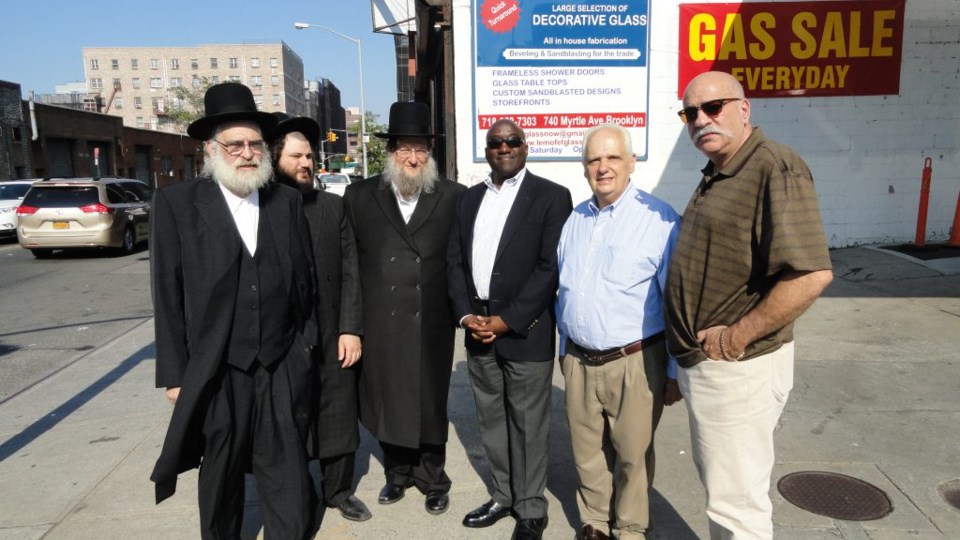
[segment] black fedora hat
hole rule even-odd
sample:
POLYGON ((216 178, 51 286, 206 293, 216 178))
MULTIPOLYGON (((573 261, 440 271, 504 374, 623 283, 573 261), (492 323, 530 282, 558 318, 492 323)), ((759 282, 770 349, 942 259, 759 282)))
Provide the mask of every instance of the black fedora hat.
POLYGON ((311 145, 315 145, 319 142, 320 130, 318 123, 314 120, 308 117, 294 117, 282 112, 274 112, 273 115, 279 122, 264 136, 271 144, 281 139, 287 134, 293 132, 299 132, 303 134, 311 145))
POLYGON ((413 137, 432 138, 442 136, 431 132, 430 126, 431 124, 430 111, 427 105, 419 102, 397 102, 391 105, 389 116, 389 123, 387 132, 379 132, 373 134, 380 138, 403 137, 413 137))
POLYGON ((249 88, 240 83, 228 82, 214 85, 207 89, 204 98, 205 116, 195 121, 188 126, 187 132, 190 137, 201 140, 209 139, 217 125, 227 122, 236 121, 250 121, 258 124, 264 135, 277 123, 277 119, 271 114, 257 110, 252 93, 249 88))

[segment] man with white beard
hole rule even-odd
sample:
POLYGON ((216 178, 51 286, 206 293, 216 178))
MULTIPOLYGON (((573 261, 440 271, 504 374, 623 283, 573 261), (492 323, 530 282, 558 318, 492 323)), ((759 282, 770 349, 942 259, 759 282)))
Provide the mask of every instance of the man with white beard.
POLYGON ((295 189, 271 182, 273 171, 263 134, 276 124, 275 116, 257 111, 250 89, 238 83, 213 85, 205 94, 205 116, 188 126, 188 135, 203 142, 207 158, 201 178, 167 187, 155 193, 151 226, 151 277, 155 316, 156 348, 156 385, 163 388, 174 409, 163 447, 152 475, 158 503, 174 493, 179 472, 200 467, 198 486, 200 536, 205 539, 239 538, 243 519, 245 472, 252 472, 257 482, 266 538, 308 539, 314 532, 315 497, 306 457, 313 387, 311 351, 316 333, 313 259, 300 195, 295 189))
POLYGON ((377 502, 388 505, 403 498, 406 487, 415 486, 426 495, 425 508, 431 515, 446 512, 451 481, 444 471, 447 434, 447 396, 453 357, 455 327, 448 300, 446 272, 446 247, 457 199, 466 187, 439 178, 431 150, 430 111, 425 104, 404 101, 391 105, 388 132, 374 134, 388 140, 384 173, 352 184, 345 191, 344 202, 357 242, 361 289, 364 339, 359 384, 360 421, 379 440, 383 452, 386 481, 377 502))

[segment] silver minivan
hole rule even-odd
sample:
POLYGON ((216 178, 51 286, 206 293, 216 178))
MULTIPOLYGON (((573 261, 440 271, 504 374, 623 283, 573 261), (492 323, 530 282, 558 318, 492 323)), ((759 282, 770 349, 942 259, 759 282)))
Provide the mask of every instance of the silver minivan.
POLYGON ((35 182, 17 209, 18 221, 17 234, 20 245, 29 250, 38 258, 46 258, 55 249, 94 247, 116 248, 123 254, 133 253, 138 243, 147 240, 149 233, 149 219, 152 190, 147 184, 134 179, 118 178, 53 178, 35 182))

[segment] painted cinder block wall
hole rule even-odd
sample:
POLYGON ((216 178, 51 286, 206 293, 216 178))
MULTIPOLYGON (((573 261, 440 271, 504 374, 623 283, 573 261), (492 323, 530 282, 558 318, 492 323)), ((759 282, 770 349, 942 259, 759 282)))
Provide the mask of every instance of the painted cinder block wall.
MULTIPOLYGON (((796 149, 805 159, 815 176, 826 233, 831 247, 914 241, 924 158, 932 158, 933 175, 927 225, 927 242, 945 241, 949 236, 960 185, 960 0, 906 0, 900 95, 809 98, 768 98, 752 100, 752 121, 773 138, 796 149)), ((692 145, 676 114, 681 105, 677 97, 677 73, 679 1, 650 0, 650 49, 649 144, 647 160, 638 163, 633 179, 640 187, 666 200, 681 213, 700 177, 705 158, 692 145)), ((469 186, 481 181, 489 169, 485 162, 472 161, 472 1, 453 0, 454 30, 458 181, 469 186)), ((590 193, 579 162, 530 162, 529 169, 571 188, 576 202, 587 198, 590 193)))

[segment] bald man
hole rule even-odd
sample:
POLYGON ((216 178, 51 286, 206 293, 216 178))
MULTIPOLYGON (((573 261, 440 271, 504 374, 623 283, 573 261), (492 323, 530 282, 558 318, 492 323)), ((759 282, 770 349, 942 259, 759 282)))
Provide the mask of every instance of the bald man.
POLYGON ((772 507, 768 494, 774 459, 773 432, 793 384, 793 321, 811 305, 833 278, 811 171, 792 149, 771 140, 750 123, 751 106, 738 80, 726 73, 708 72, 694 78, 685 90, 680 116, 695 147, 710 159, 683 215, 680 235, 669 266, 666 300, 667 338, 669 352, 681 365, 678 376, 681 391, 687 402, 694 461, 707 493, 707 511, 711 539, 765 539, 773 537, 772 507))

